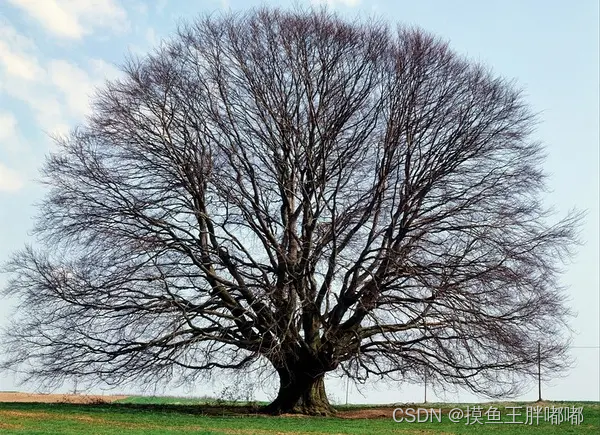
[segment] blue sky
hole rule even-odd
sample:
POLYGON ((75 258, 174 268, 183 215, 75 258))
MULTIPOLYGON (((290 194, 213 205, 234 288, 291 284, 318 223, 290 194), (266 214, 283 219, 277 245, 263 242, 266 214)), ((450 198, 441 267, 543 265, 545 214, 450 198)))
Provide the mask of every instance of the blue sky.
MULTIPOLYGON (((484 2, 475 0, 397 1, 330 0, 323 2, 347 16, 379 16, 390 22, 417 25, 448 40, 457 52, 488 65, 499 75, 515 79, 541 120, 534 136, 545 144, 548 157, 544 167, 549 175, 547 202, 563 215, 572 207, 588 211, 581 235, 584 242, 572 264, 566 267, 563 283, 569 287, 570 305, 578 315, 572 320, 575 368, 545 387, 545 399, 600 400, 599 348, 600 337, 599 262, 599 4, 598 0, 559 1, 543 0, 484 2)), ((224 0, 0 0, 0 263, 12 252, 31 240, 28 235, 36 210, 34 205, 44 192, 34 181, 48 151, 52 149, 50 135, 63 133, 83 120, 89 109, 89 96, 104 80, 119 77, 119 67, 127 53, 142 54, 173 32, 179 20, 192 18, 198 14, 222 10, 241 10, 253 6, 275 4, 288 8, 292 3, 224 0)), ((351 390, 350 401, 390 402, 422 399, 422 388, 417 386, 399 388, 380 385, 378 389, 368 388, 364 397, 351 390)), ((13 301, 0 301, 0 327, 12 312, 13 301)), ((15 389, 12 376, 0 374, 0 390, 15 389)), ((343 387, 332 381, 331 393, 340 399, 344 396, 343 387)), ((472 396, 462 392, 448 399, 473 400, 472 396)), ((533 391, 523 399, 535 399, 537 392, 533 391)), ((310 4, 308 0, 296 0, 295 5, 310 4)), ((0 287, 5 284, 7 277, 0 275, 0 287)))

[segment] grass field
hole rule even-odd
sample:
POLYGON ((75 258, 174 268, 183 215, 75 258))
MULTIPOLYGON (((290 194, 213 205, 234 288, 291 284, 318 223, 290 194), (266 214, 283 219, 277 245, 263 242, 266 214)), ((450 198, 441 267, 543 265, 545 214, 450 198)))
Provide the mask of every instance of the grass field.
MULTIPOLYGON (((466 418, 456 423, 450 421, 448 411, 456 406, 466 412, 468 405, 430 404, 420 406, 426 408, 443 408, 441 423, 437 421, 422 423, 395 422, 392 417, 393 407, 341 407, 338 417, 313 417, 293 416, 271 417, 251 414, 253 408, 245 406, 201 404, 202 399, 158 398, 125 398, 122 403, 86 404, 58 403, 0 403, 0 434, 95 434, 99 435, 154 434, 241 435, 283 435, 352 434, 360 435, 393 434, 467 434, 487 432, 499 435, 514 434, 600 434, 600 402, 544 402, 541 406, 568 407, 583 407, 583 422, 577 426, 565 421, 558 425, 540 420, 539 425, 507 424, 509 420, 525 421, 526 406, 532 404, 516 403, 494 404, 501 412, 502 424, 486 424, 487 418, 480 419, 484 424, 466 425, 466 418), (521 418, 508 417, 505 407, 523 406, 521 418)), ((414 408, 420 405, 397 406, 405 410, 410 406, 414 408)), ((490 404, 484 404, 483 410, 489 409, 490 404)))

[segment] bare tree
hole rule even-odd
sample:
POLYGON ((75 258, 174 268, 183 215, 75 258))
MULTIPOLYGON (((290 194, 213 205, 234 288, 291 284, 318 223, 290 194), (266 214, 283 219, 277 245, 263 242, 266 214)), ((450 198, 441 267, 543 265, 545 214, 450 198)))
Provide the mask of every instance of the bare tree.
POLYGON ((42 177, 49 189, 35 227, 42 249, 27 248, 14 255, 7 268, 13 278, 4 292, 21 300, 19 313, 4 337, 7 367, 19 367, 33 379, 57 382, 76 376, 115 384, 223 369, 246 369, 256 362, 269 364, 279 376, 279 393, 267 412, 331 413, 323 382, 325 373, 342 370, 359 382, 372 375, 402 380, 420 379, 426 371, 429 382, 455 383, 489 396, 512 393, 521 378, 536 372, 538 341, 544 366, 555 371, 565 364, 568 313, 564 291, 559 285, 560 263, 570 256, 580 215, 574 213, 555 224, 540 199, 544 188, 543 147, 530 138, 536 119, 513 84, 453 53, 444 42, 417 29, 392 29, 376 21, 349 23, 328 12, 260 9, 243 14, 206 17, 181 28, 175 37, 145 58, 127 61, 123 78, 107 84, 95 97, 92 116, 77 130, 59 141, 60 150, 48 158, 42 177))

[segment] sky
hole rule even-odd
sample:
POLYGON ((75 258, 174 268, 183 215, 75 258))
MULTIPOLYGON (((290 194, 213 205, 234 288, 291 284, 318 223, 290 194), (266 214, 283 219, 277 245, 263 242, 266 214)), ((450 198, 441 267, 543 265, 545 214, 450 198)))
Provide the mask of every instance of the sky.
MULTIPOLYGON (((544 0, 485 2, 477 0, 395 0, 322 0, 331 8, 348 17, 380 17, 392 24, 416 25, 447 40, 456 52, 487 65, 498 75, 515 80, 534 111, 540 114, 540 123, 533 137, 545 144, 547 156, 544 168, 549 175, 546 202, 560 217, 573 208, 588 211, 580 234, 583 242, 572 262, 566 266, 562 282, 568 289, 570 307, 577 315, 572 319, 574 368, 567 372, 553 374, 554 379, 543 387, 543 398, 551 400, 600 400, 599 193, 599 0, 556 1, 544 0)), ((29 241, 37 204, 44 192, 36 180, 46 154, 53 148, 52 136, 62 134, 83 121, 90 108, 90 97, 96 87, 119 76, 119 67, 129 54, 142 55, 172 33, 180 22, 202 14, 227 10, 240 11, 254 6, 277 5, 284 8, 319 2, 315 0, 278 1, 190 0, 0 0, 0 264, 29 241)), ((422 401, 424 388, 418 385, 389 385, 369 384, 361 393, 350 387, 349 401, 355 403, 384 403, 422 401)), ((428 392, 428 400, 469 401, 482 400, 464 390, 444 395, 428 392)), ((17 385, 12 374, 0 373, 0 390, 35 391, 36 385, 17 385)), ((167 389, 165 393, 200 395, 214 393, 223 387, 207 383, 184 391, 167 389)), ((339 402, 345 400, 345 382, 331 378, 328 382, 329 394, 339 402)), ((5 325, 14 308, 14 300, 0 300, 0 326, 5 325)), ((521 400, 536 400, 538 391, 533 388, 521 400)), ((0 287, 6 286, 7 277, 0 274, 0 287)))

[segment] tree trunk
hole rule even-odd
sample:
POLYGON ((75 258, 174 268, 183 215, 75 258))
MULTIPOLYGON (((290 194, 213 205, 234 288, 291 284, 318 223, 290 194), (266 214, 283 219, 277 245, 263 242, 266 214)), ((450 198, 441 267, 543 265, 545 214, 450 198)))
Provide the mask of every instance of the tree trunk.
POLYGON ((269 405, 264 409, 268 413, 274 414, 291 413, 299 413, 311 415, 329 415, 335 412, 334 408, 330 404, 327 398, 325 389, 323 373, 313 376, 301 370, 277 369, 280 381, 280 385, 277 398, 269 405))

